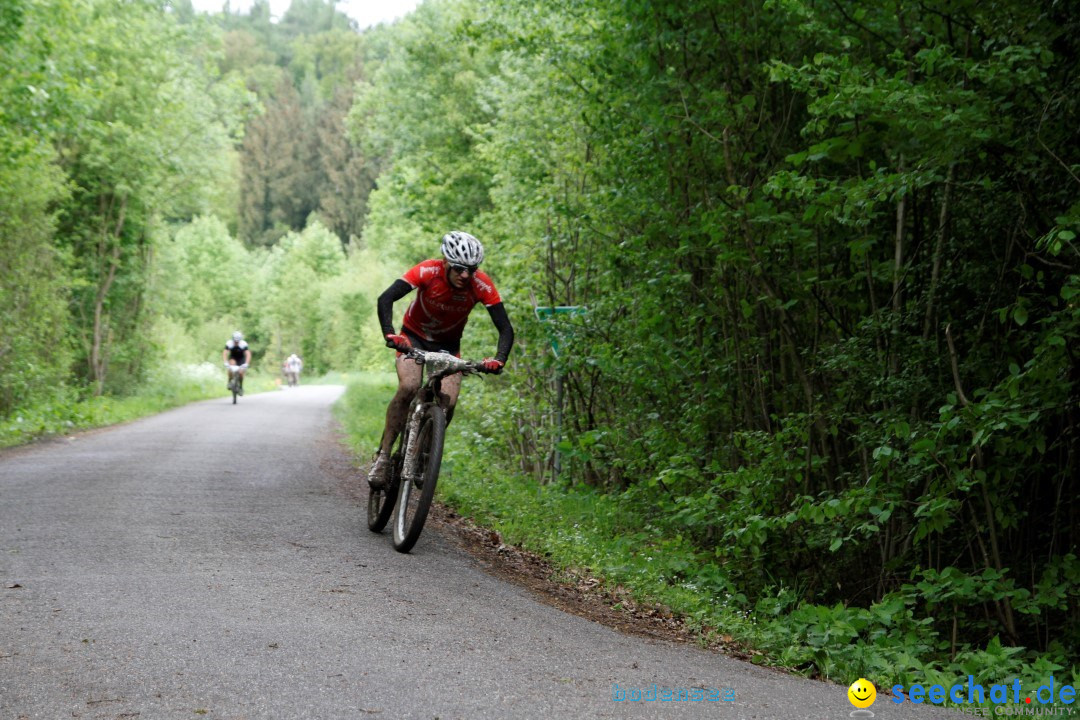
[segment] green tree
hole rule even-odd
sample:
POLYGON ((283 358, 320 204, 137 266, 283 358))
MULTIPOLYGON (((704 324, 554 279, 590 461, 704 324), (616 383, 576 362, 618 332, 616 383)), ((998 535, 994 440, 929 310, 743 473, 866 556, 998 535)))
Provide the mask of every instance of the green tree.
MULTIPOLYGON (((1019 3, 905 7, 876 3, 853 8, 787 0, 776 3, 579 3, 544 7, 511 1, 480 17, 470 3, 429 3, 394 32, 397 44, 359 95, 349 123, 354 137, 389 160, 372 195, 363 242, 390 257, 417 257, 447 223, 469 222, 496 248, 488 267, 510 270, 505 297, 524 306, 531 292, 545 303, 589 306, 557 367, 567 386, 563 450, 569 477, 621 495, 669 534, 688 540, 725 569, 706 580, 721 594, 735 587, 752 600, 797 585, 808 602, 869 604, 886 597, 916 606, 911 582, 954 599, 948 615, 929 599, 918 607, 952 655, 998 634, 1012 644, 1046 648, 1045 622, 1052 623, 1074 655, 1080 639, 1074 578, 1076 426, 1075 302, 1076 140, 1074 18, 1063 7, 1037 8, 1019 3), (881 569, 871 583, 851 584, 869 565, 881 569), (1034 521, 1048 507, 1052 521, 1034 521), (1050 576, 1065 584, 1056 596, 1050 576)), ((509 462, 548 475, 535 459, 554 456, 545 418, 555 416, 542 328, 525 321, 512 394, 494 403, 485 423, 497 437, 514 437, 509 462)))
POLYGON ((62 207, 59 235, 74 260, 77 275, 73 290, 75 322, 72 332, 83 364, 81 372, 98 394, 110 376, 120 385, 139 374, 144 354, 137 349, 147 329, 144 300, 153 224, 187 206, 216 170, 212 148, 223 149, 230 141, 206 88, 214 84, 205 67, 189 60, 199 42, 196 26, 181 27, 155 4, 99 1, 77 14, 71 32, 84 42, 64 48, 70 53, 56 58, 73 106, 78 108, 81 120, 57 137, 61 165, 71 182, 71 200, 62 207))
POLYGON ((309 214, 316 208, 316 189, 313 182, 316 173, 315 150, 307 120, 297 92, 289 82, 283 78, 273 99, 268 102, 265 113, 250 123, 243 141, 240 225, 241 236, 250 244, 271 245, 290 230, 302 230, 309 214))
POLYGON ((65 199, 66 191, 49 138, 60 118, 51 109, 59 80, 49 69, 50 26, 63 26, 67 18, 64 7, 13 2, 0 9, 0 95, 5 110, 0 115, 0 274, 5 280, 0 286, 0 415, 5 418, 16 407, 33 404, 65 381, 71 354, 66 336, 69 269, 64 252, 55 244, 56 205, 65 199))
POLYGON ((157 271, 156 285, 163 312, 181 322, 188 331, 194 331, 206 323, 225 318, 239 323, 239 312, 247 308, 255 289, 254 262, 242 243, 230 236, 224 222, 214 217, 200 217, 178 228, 172 239, 161 242, 155 264, 157 271))
POLYGON ((271 350, 279 356, 278 362, 292 352, 300 353, 310 373, 339 367, 327 351, 327 319, 321 301, 324 284, 338 277, 345 269, 345 256, 339 239, 321 224, 315 222, 300 233, 289 233, 271 249, 267 262, 265 283, 261 290, 266 321, 272 333, 271 350))
POLYGON ((375 226, 365 230, 364 241, 382 248, 403 262, 427 255, 438 237, 453 227, 469 228, 489 205, 488 194, 491 181, 490 170, 475 151, 492 117, 492 108, 484 103, 477 90, 494 69, 495 57, 460 28, 475 10, 466 2, 425 3, 396 26, 397 44, 393 44, 369 83, 361 84, 349 121, 349 132, 367 157, 393 157, 379 177, 379 185, 370 202, 383 202, 393 218, 377 217, 375 226))
POLYGON ((343 89, 338 91, 335 101, 326 105, 317 122, 318 181, 318 216, 346 245, 352 238, 360 236, 368 210, 368 201, 378 175, 379 160, 366 155, 347 139, 344 119, 352 102, 352 93, 343 89))

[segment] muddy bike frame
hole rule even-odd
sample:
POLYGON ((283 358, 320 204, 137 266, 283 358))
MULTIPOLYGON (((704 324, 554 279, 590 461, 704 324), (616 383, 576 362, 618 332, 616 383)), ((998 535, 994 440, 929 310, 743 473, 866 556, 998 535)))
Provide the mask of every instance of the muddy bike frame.
POLYGON ((440 470, 447 419, 441 388, 442 379, 457 373, 467 375, 487 372, 479 362, 463 360, 445 352, 427 352, 412 348, 404 357, 422 365, 427 378, 412 396, 405 425, 393 442, 387 481, 382 489, 369 491, 368 526, 374 532, 381 532, 393 514, 393 543, 396 550, 405 553, 410 551, 419 537, 432 501, 440 470))

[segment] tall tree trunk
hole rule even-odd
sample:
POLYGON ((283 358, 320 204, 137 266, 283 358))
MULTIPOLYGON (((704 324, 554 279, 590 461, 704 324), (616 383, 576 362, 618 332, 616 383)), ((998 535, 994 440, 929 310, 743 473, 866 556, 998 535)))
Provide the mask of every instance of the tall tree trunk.
MULTIPOLYGON (((899 355, 897 351, 897 338, 899 331, 900 314, 903 306, 902 293, 906 216, 907 208, 907 197, 906 192, 898 201, 896 211, 896 226, 894 248, 894 259, 892 293, 891 303, 892 315, 890 350, 890 374, 894 376, 899 373, 899 355)), ((904 172, 904 157, 901 153, 898 170, 901 176, 904 172)))
POLYGON ((952 163, 949 168, 944 188, 936 242, 932 265, 932 272, 923 327, 923 341, 928 340, 933 320, 934 306, 937 287, 939 283, 941 265, 949 218, 951 194, 954 181, 956 164, 952 163))
MULTIPOLYGON (((99 396, 103 393, 108 361, 108 342, 105 336, 110 335, 108 319, 104 312, 105 301, 114 281, 121 254, 121 244, 115 244, 110 251, 106 250, 110 234, 109 228, 104 228, 99 246, 99 256, 102 261, 101 270, 106 273, 99 285, 95 298, 93 327, 89 361, 92 382, 95 396, 99 396)), ((119 239, 125 222, 127 198, 121 199, 116 225, 112 230, 111 237, 119 239)))
POLYGON ((104 304, 109 290, 113 283, 120 256, 120 245, 114 247, 108 262, 109 269, 104 280, 98 289, 95 299, 90 360, 91 379, 93 384, 95 396, 99 396, 103 393, 104 383, 107 367, 107 357, 105 336, 108 332, 108 319, 104 314, 104 304))

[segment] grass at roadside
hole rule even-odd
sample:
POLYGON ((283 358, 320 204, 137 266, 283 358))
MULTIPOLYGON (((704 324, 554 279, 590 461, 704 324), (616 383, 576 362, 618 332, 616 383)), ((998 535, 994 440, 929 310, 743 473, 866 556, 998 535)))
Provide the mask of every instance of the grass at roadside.
MULTIPOLYGON (((466 408, 449 428, 437 499, 481 526, 497 530, 505 542, 542 554, 570 581, 596 577, 616 598, 628 598, 640 605, 663 605, 698 631, 703 641, 720 636, 746 647, 754 661, 848 684, 853 678, 866 677, 878 682, 951 686, 958 678, 971 674, 985 683, 1017 678, 1029 689, 1048 683, 1055 672, 1058 683, 1080 684, 1080 668, 1067 660, 1059 664, 1048 657, 1034 661, 993 640, 984 648, 967 648, 952 659, 941 659, 948 640, 926 631, 926 620, 913 614, 914 598, 895 592, 869 608, 817 605, 803 601, 799 589, 779 587, 750 601, 729 584, 724 568, 679 533, 673 521, 655 522, 655 508, 646 507, 632 489, 615 495, 584 487, 540 486, 529 477, 498 466, 496 441, 469 426, 474 420, 466 408)), ((394 390, 394 377, 388 373, 385 377, 364 376, 353 379, 337 411, 348 432, 353 449, 365 459, 373 452, 382 426, 386 403, 394 390)))
MULTIPOLYGON (((376 386, 387 383, 396 383, 396 377, 393 372, 383 373, 360 371, 343 372, 339 371, 330 371, 318 377, 302 375, 300 379, 300 384, 319 385, 343 385, 347 386, 353 383, 358 383, 362 385, 369 384, 376 386)), ((388 388, 394 385, 387 385, 388 388)))
POLYGON ((345 375, 335 376, 337 383, 347 385, 347 391, 334 407, 334 413, 345 429, 350 447, 359 459, 366 460, 373 455, 377 447, 383 428, 387 403, 396 389, 396 375, 392 372, 358 372, 345 375))
POLYGON ((496 468, 490 459, 497 456, 490 439, 468 429, 468 420, 449 434, 438 497, 463 515, 500 532, 504 541, 542 554, 572 582, 595 577, 614 598, 631 597, 639 606, 660 605, 686 621, 703 642, 717 639, 742 646, 753 661, 844 684, 860 676, 891 685, 938 684, 947 687, 970 674, 985 683, 1020 680, 1025 688, 1036 688, 1055 681, 1076 687, 1080 680, 1080 665, 1048 654, 1035 659, 992 639, 985 648, 967 647, 950 660, 942 651, 949 641, 927 630, 927 621, 914 613, 915 597, 902 592, 891 593, 868 607, 819 605, 804 601, 798 588, 775 587, 751 601, 730 584, 726 572, 713 555, 696 547, 679 532, 676 520, 658 521, 631 489, 621 493, 604 493, 583 486, 537 485, 531 478, 496 468))
POLYGON ((494 469, 482 449, 489 441, 461 426, 459 434, 449 438, 439 488, 440 499, 461 514, 498 531, 505 541, 543 555, 571 581, 597 577, 613 595, 644 605, 659 605, 685 620, 689 626, 699 632, 702 643, 713 639, 718 627, 725 627, 724 634, 750 640, 744 633, 732 632, 743 623, 740 606, 728 593, 719 570, 681 537, 668 537, 662 529, 652 525, 622 496, 605 494, 589 488, 538 484, 530 477, 494 469))
MULTIPOLYGON (((69 388, 59 388, 52 400, 31 407, 21 408, 0 422, 0 447, 11 447, 49 436, 121 423, 156 413, 195 401, 227 396, 224 370, 208 363, 198 365, 187 365, 162 370, 152 376, 137 395, 122 397, 105 396, 79 399, 76 392, 69 388)), ((245 378, 245 393, 251 394, 273 390, 276 386, 274 379, 254 372, 245 378)))
MULTIPOLYGON (((669 579, 697 558, 682 539, 665 539, 658 528, 647 527, 631 507, 615 497, 584 489, 538 485, 529 478, 501 471, 491 464, 490 441, 469 428, 468 413, 459 413, 448 432, 436 498, 482 526, 498 530, 505 541, 544 555, 569 577, 583 573, 596 574, 641 602, 661 603, 684 617, 706 635, 721 615, 734 614, 710 601, 707 614, 702 608, 702 592, 686 584, 672 584, 669 579)), ((351 448, 364 461, 374 453, 383 425, 386 406, 397 384, 393 374, 355 374, 335 411, 346 430, 351 448)))

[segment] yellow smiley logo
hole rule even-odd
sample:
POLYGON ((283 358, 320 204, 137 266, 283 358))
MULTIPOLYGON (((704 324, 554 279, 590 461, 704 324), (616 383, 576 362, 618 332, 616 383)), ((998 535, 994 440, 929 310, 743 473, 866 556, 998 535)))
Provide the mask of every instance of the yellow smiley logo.
POLYGON ((860 678, 848 688, 848 698, 852 705, 857 708, 864 709, 872 705, 876 699, 876 689, 874 685, 864 678, 860 678))

